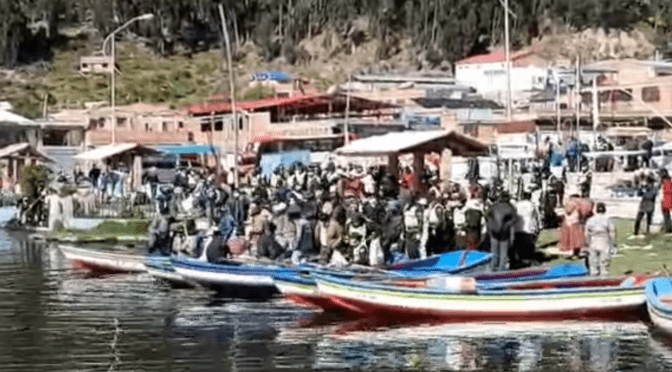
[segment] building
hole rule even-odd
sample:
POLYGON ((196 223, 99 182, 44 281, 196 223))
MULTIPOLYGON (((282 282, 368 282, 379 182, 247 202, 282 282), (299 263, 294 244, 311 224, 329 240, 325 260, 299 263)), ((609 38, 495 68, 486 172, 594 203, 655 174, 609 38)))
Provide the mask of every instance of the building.
MULTIPOLYGON (((455 63, 455 80, 461 84, 472 87, 485 98, 494 100, 502 104, 506 103, 507 76, 505 52, 502 48, 487 54, 477 55, 466 58, 455 63)), ((551 74, 547 63, 531 49, 524 51, 510 53, 511 69, 511 80, 512 102, 515 107, 527 101, 532 93, 536 91, 544 90, 551 74)))
MULTIPOLYGON (((659 129, 672 127, 672 62, 641 61, 630 59, 601 61, 581 68, 581 95, 580 100, 575 99, 575 89, 562 89, 559 99, 560 109, 561 127, 566 128, 576 125, 577 108, 582 125, 593 125, 593 114, 598 113, 599 125, 610 126, 635 125, 659 129), (593 97, 594 93, 598 102, 597 110, 594 110, 593 97), (593 79, 595 83, 595 92, 593 92, 593 79)), ((556 98, 549 95, 545 104, 539 104, 534 110, 538 116, 538 122, 543 125, 556 126, 558 113, 555 107, 556 98)), ((576 75, 574 70, 570 75, 576 75)))
MULTIPOLYGON (((169 105, 165 104, 156 105, 150 104, 138 103, 126 106, 119 106, 115 107, 116 129, 116 142, 123 142, 136 143, 144 145, 169 144, 192 142, 196 141, 196 128, 189 125, 186 110, 171 109, 169 105)), ((112 111, 110 107, 95 107, 88 110, 87 114, 88 120, 87 141, 88 145, 97 145, 108 144, 112 142, 112 111)))
POLYGON ((474 91, 469 87, 457 84, 453 78, 445 75, 394 75, 352 75, 352 81, 343 85, 343 90, 349 90, 353 96, 411 108, 419 108, 418 100, 428 98, 460 98, 465 94, 474 91))
POLYGON ((253 88, 260 85, 272 89, 275 93, 275 97, 292 97, 297 95, 316 94, 321 92, 315 85, 311 84, 308 80, 300 78, 293 78, 288 74, 281 72, 261 72, 253 75, 248 88, 253 88))
MULTIPOLYGON (((258 137, 276 136, 280 137, 301 136, 313 136, 333 133, 335 128, 344 124, 348 97, 342 93, 323 93, 280 98, 270 98, 252 101, 235 102, 238 122, 239 149, 243 147, 258 137)), ((197 142, 217 143, 229 150, 234 149, 235 139, 235 129, 230 102, 212 102, 204 105, 191 105, 187 109, 192 127, 196 131, 194 137, 197 142)), ((350 96, 348 124, 354 128, 358 123, 383 125, 394 117, 398 110, 396 105, 350 96)))

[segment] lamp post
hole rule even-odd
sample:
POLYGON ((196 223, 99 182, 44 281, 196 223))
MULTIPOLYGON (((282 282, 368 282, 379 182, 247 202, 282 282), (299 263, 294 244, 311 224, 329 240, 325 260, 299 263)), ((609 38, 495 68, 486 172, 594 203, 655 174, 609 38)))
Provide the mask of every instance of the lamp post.
POLYGON ((103 43, 103 53, 105 56, 105 47, 109 39, 111 39, 111 63, 112 67, 111 82, 112 87, 111 94, 111 99, 112 133, 112 137, 111 142, 113 145, 116 141, 116 126, 115 103, 115 40, 114 35, 118 32, 126 28, 134 22, 142 20, 151 20, 155 16, 151 13, 147 13, 133 18, 115 30, 106 37, 103 43))

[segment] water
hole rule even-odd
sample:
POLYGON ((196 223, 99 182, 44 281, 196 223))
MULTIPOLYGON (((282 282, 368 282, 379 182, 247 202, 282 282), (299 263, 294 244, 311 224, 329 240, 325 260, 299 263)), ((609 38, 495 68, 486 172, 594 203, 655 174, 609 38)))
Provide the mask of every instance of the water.
POLYGON ((203 371, 226 370, 246 371, 359 370, 383 371, 394 370, 553 371, 672 371, 672 344, 643 322, 621 323, 549 323, 409 325, 405 326, 382 324, 370 319, 346 320, 295 307, 280 300, 265 302, 236 301, 218 298, 202 289, 174 289, 155 281, 146 274, 93 277, 72 270, 57 248, 30 242, 25 235, 0 230, 0 371, 203 371))

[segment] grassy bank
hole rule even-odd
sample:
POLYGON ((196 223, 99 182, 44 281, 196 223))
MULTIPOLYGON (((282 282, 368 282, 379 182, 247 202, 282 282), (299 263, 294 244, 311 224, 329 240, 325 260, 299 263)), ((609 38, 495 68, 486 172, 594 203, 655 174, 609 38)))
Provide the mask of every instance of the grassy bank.
MULTIPOLYGON (((672 264, 672 234, 652 233, 642 238, 632 238, 635 223, 631 220, 616 220, 618 253, 611 261, 610 273, 616 275, 635 273, 643 273, 660 271, 664 265, 672 264)), ((558 229, 544 230, 539 238, 538 247, 543 252, 553 251, 553 248, 558 246, 558 229)), ((572 262, 577 260, 560 256, 549 255, 553 259, 548 263, 572 262)), ((668 270, 672 271, 672 266, 668 270)))
POLYGON ((114 221, 104 221, 94 229, 82 231, 78 230, 60 230, 51 235, 49 238, 57 240, 81 242, 94 241, 139 241, 147 239, 149 221, 143 220, 116 220, 114 221))

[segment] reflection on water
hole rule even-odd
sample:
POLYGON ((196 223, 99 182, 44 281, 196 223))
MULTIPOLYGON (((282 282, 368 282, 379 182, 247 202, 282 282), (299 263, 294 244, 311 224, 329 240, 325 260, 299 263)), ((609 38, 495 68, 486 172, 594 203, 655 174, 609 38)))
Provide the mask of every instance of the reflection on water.
POLYGON ((253 302, 215 298, 210 292, 199 289, 173 289, 144 274, 89 277, 72 269, 57 248, 30 242, 25 234, 0 231, 0 366, 2 371, 145 370, 189 370, 196 371, 229 370, 252 371, 291 370, 374 370, 571 371, 672 370, 672 347, 665 336, 650 333, 649 325, 643 322, 621 323, 554 323, 397 325, 371 319, 348 320, 333 314, 316 314, 278 299, 266 302, 253 302))

